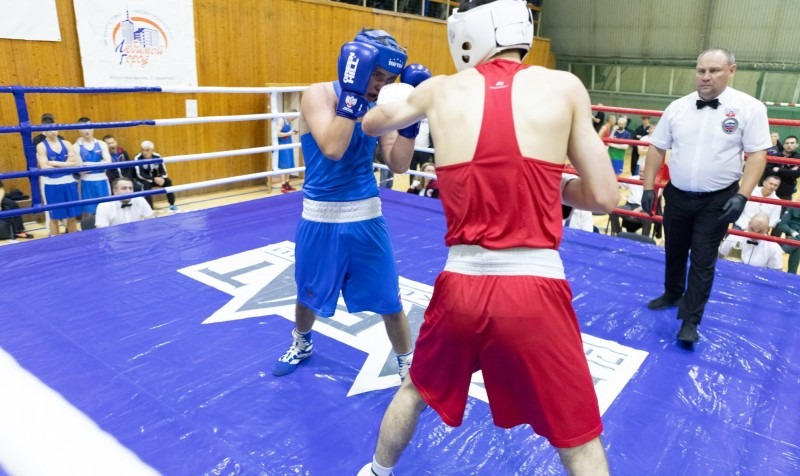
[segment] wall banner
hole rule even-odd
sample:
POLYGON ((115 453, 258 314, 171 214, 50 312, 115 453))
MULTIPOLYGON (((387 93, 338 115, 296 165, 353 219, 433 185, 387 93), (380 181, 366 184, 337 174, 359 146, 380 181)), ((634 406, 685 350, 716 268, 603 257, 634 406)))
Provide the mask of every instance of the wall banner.
POLYGON ((0 17, 0 38, 41 41, 61 41, 57 9, 55 0, 0 0, 0 9, 3 13, 0 17))
POLYGON ((168 2, 159 0, 73 0, 76 19, 85 87, 164 86, 197 87, 197 74, 195 58, 195 42, 192 0, 173 0, 168 2))

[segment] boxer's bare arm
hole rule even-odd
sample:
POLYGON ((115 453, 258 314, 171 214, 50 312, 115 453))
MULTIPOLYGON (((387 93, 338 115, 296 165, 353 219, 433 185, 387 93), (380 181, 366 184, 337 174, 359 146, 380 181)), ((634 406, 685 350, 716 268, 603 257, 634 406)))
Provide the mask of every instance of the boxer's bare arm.
POLYGON ((429 79, 417 86, 411 94, 404 100, 381 105, 371 109, 364 117, 362 127, 365 133, 372 136, 380 136, 408 126, 425 118, 427 109, 432 105, 433 92, 443 77, 439 76, 429 79))
POLYGON ((355 126, 355 121, 336 115, 336 106, 337 102, 331 83, 315 83, 309 87, 303 95, 301 103, 301 112, 303 120, 324 156, 332 160, 340 160, 350 144, 355 126))
POLYGON ((580 178, 572 181, 563 189, 562 198, 565 204, 581 209, 595 212, 608 213, 618 204, 619 198, 618 184, 602 142, 594 130, 590 117, 591 105, 588 93, 577 78, 571 77, 568 93, 572 99, 572 116, 567 153, 571 163, 579 173, 580 178))

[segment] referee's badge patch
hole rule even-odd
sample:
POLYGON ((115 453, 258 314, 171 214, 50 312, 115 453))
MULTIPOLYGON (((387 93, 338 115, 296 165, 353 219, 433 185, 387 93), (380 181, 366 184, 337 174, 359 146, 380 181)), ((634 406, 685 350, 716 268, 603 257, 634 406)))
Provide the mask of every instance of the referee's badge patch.
POLYGON ((722 121, 722 130, 727 134, 731 134, 737 131, 739 126, 738 120, 733 117, 729 117, 722 121))

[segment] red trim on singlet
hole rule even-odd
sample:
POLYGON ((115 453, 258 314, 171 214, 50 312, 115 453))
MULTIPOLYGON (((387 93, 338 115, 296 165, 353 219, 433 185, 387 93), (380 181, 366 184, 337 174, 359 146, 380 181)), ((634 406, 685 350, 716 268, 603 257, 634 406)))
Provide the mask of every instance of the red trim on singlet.
POLYGON ((517 72, 529 66, 506 60, 495 60, 475 67, 485 80, 485 96, 482 123, 475 154, 471 161, 437 168, 440 192, 447 223, 446 245, 473 244, 489 249, 502 249, 518 247, 557 249, 562 235, 560 183, 563 165, 522 156, 516 135, 511 104, 512 83, 517 72))

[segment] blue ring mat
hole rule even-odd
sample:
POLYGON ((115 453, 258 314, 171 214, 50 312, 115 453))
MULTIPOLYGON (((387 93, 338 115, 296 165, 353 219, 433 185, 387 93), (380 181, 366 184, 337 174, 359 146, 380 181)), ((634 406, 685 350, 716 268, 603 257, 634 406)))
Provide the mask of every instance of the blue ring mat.
MULTIPOLYGON (((274 362, 289 345, 294 294, 291 247, 303 197, 297 193, 0 248, 5 275, 0 324, 0 349, 161 474, 352 475, 372 457, 380 421, 397 385, 380 318, 366 312, 316 324, 314 355, 293 374, 278 378, 270 374, 274 362)), ((675 310, 649 312, 646 301, 662 292, 663 249, 631 241, 567 229, 561 251, 584 336, 643 357, 607 402, 603 438, 613 475, 800 475, 800 279, 796 276, 720 260, 713 292, 700 330, 701 341, 692 351, 677 346, 675 310)), ((463 427, 450 429, 430 409, 423 412, 417 432, 395 471, 398 475, 563 474, 555 451, 526 425, 506 431, 493 426, 486 401, 470 396, 463 427)), ((407 309, 415 336, 431 286, 445 262, 444 219, 439 201, 383 189, 383 205, 407 296, 407 309)), ((0 423, 0 433, 12 437, 17 429, 0 423)), ((0 458, 0 473, 11 464, 0 458)))

